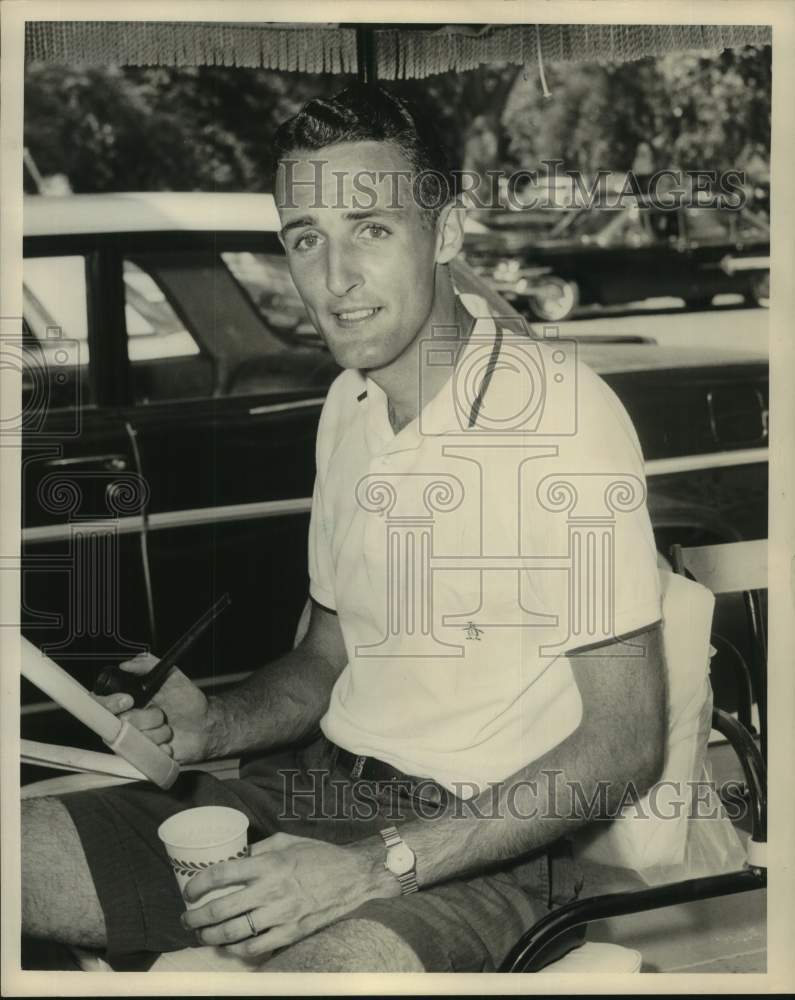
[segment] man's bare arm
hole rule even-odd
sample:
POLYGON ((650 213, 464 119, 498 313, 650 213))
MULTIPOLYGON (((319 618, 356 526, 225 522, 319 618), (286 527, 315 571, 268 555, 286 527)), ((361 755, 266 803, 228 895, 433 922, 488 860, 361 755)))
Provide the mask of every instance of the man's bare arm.
MULTIPOLYGON (((173 669, 163 686, 147 707, 133 710, 131 696, 120 694, 96 698, 107 708, 130 722, 182 763, 190 763, 256 749, 266 749, 297 741, 314 730, 328 707, 332 686, 348 661, 337 616, 313 602, 307 634, 295 649, 252 673, 244 682, 209 699, 180 669, 173 669)), ((122 664, 124 668, 136 673, 147 673, 157 660, 148 654, 122 664)))
MULTIPOLYGON (((413 820, 401 826, 401 834, 417 855, 417 876, 421 886, 522 856, 575 831, 600 813, 589 815, 584 805, 594 800, 608 816, 632 787, 641 795, 661 776, 667 727, 665 670, 660 627, 655 627, 630 640, 641 648, 641 655, 613 655, 627 650, 627 646, 611 645, 595 653, 571 657, 571 664, 583 703, 583 718, 577 730, 531 765, 510 777, 498 791, 497 785, 460 810, 458 816, 446 816, 436 821, 413 820), (607 783, 606 796, 599 797, 599 783, 607 783)), ((384 848, 378 837, 349 847, 368 855, 374 872, 383 883, 384 848)))
POLYGON ((328 708, 332 688, 348 660, 337 616, 312 601, 311 616, 308 631, 295 649, 254 672, 239 685, 209 700, 208 718, 211 756, 215 757, 251 750, 262 750, 298 741, 313 731, 328 708))

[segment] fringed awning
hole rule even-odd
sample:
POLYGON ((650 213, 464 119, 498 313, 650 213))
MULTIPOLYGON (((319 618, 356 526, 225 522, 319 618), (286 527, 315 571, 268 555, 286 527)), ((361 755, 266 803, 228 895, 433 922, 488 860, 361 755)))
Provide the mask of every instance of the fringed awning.
POLYGON ((357 73, 356 30, 337 25, 252 23, 248 24, 163 21, 114 22, 110 21, 26 22, 26 61, 86 65, 154 66, 227 66, 310 73, 357 73))
POLYGON ((750 44, 771 44, 771 26, 739 25, 632 25, 554 24, 485 26, 478 30, 473 27, 450 25, 439 31, 378 29, 376 52, 379 79, 418 78, 450 70, 463 71, 475 69, 482 63, 507 63, 523 65, 542 63, 581 62, 626 62, 686 49, 718 51, 750 44))
MULTIPOLYGON (((357 69, 357 34, 363 31, 355 25, 152 21, 118 22, 104 21, 31 21, 26 24, 26 60, 90 65, 175 66, 221 65, 316 73, 355 73, 357 69)), ((752 44, 771 44, 772 28, 768 25, 601 25, 569 24, 455 25, 408 25, 375 27, 371 34, 375 75, 380 80, 422 78, 445 71, 469 71, 484 63, 535 64, 569 62, 626 62, 686 49, 715 51, 752 44)))

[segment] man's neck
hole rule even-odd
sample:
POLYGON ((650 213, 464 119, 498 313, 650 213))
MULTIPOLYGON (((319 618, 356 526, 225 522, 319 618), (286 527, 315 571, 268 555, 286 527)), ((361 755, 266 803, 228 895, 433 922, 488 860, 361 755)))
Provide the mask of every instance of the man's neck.
POLYGON ((434 327, 455 327, 462 342, 466 340, 474 321, 454 292, 451 282, 447 274, 439 275, 433 308, 429 318, 405 353, 386 369, 368 371, 368 375, 386 393, 389 420, 395 434, 418 416, 420 405, 420 385, 422 385, 422 399, 425 404, 437 394, 452 373, 446 366, 433 366, 423 365, 423 357, 428 355, 420 350, 420 343, 431 336, 434 327))

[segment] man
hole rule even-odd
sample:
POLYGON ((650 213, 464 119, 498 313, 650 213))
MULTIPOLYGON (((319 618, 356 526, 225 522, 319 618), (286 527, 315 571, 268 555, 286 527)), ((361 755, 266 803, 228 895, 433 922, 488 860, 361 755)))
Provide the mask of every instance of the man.
MULTIPOLYGON (((563 840, 588 818, 576 804, 606 781, 614 804, 632 787, 640 793, 659 777, 664 743, 665 701, 655 550, 647 513, 640 500, 618 517, 601 585, 611 591, 597 629, 583 630, 567 606, 575 562, 555 477, 572 473, 582 502, 611 483, 642 484, 642 461, 634 431, 615 397, 597 377, 548 344, 537 346, 525 375, 505 359, 509 337, 491 319, 473 316, 478 300, 457 295, 447 268, 463 244, 463 209, 454 196, 453 175, 428 123, 380 88, 358 85, 329 100, 314 100, 277 134, 277 198, 289 268, 310 317, 344 371, 329 391, 318 432, 316 481, 309 540, 311 615, 307 633, 295 649, 230 691, 209 699, 176 669, 149 707, 132 711, 127 695, 105 701, 181 762, 246 753, 239 782, 186 772, 167 794, 143 784, 23 803, 23 922, 30 935, 106 949, 114 968, 147 968, 157 954, 202 944, 270 971, 461 971, 497 968, 513 941, 549 907, 575 896, 579 878, 563 840), (181 807, 222 802, 247 812, 256 842, 249 858, 219 864, 192 879, 185 896, 194 902, 212 888, 242 884, 243 888, 186 912, 156 835, 158 823, 181 807), (533 371, 549 381, 531 407, 533 371), (482 506, 497 499, 503 514, 484 519, 482 506), (480 433, 496 426, 515 437, 480 433)), ((152 662, 144 657, 126 666, 144 672, 152 662)))

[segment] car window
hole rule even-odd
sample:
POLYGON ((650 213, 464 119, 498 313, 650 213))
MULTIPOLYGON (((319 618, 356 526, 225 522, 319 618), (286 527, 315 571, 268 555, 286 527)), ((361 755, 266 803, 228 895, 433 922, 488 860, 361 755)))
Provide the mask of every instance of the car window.
POLYGON ((766 219, 762 216, 747 208, 743 211, 736 214, 737 235, 742 240, 752 240, 762 242, 769 241, 770 236, 769 231, 769 225, 766 219))
POLYGON ((621 216, 623 209, 585 209, 569 219, 564 220, 564 223, 550 234, 555 237, 561 237, 577 239, 586 236, 595 236, 599 234, 608 226, 621 216))
POLYGON ((128 339, 128 355, 131 362, 161 358, 198 355, 200 350, 195 340, 185 328, 162 291, 153 278, 132 261, 126 259, 123 263, 123 272, 125 291, 125 316, 128 339))
POLYGON ((133 398, 135 402, 145 404, 180 399, 210 397, 213 391, 213 361, 202 353, 199 344, 178 315, 165 293, 141 260, 124 259, 123 274, 125 298, 125 321, 133 398))
POLYGON ((679 235, 679 221, 677 212, 672 210, 666 211, 660 211, 652 209, 645 209, 643 214, 652 238, 658 242, 667 243, 672 239, 677 239, 679 235))
POLYGON ((732 214, 714 208, 702 207, 691 207, 685 209, 685 215, 688 237, 698 242, 708 242, 713 243, 733 241, 733 223, 732 214))
POLYGON ((326 388, 338 370, 308 319, 289 273, 284 255, 233 248, 219 250, 212 246, 179 248, 130 253, 125 263, 126 319, 134 401, 144 403, 246 395, 257 396, 307 390, 315 393, 326 388))
POLYGON ((601 232, 597 234, 594 242, 604 246, 616 246, 624 244, 630 246, 642 246, 649 243, 650 238, 643 224, 642 211, 637 205, 630 205, 623 212, 610 212, 610 220, 601 232))
POLYGON ((291 277, 285 255, 245 252, 223 252, 221 257, 236 280, 245 291, 271 330, 290 341, 297 343, 323 345, 321 340, 309 318, 291 277))
POLYGON ((35 398, 44 406, 55 409, 69 409, 92 404, 89 374, 89 359, 86 261, 83 255, 26 257, 23 264, 23 308, 24 330, 22 356, 22 379, 23 405, 27 406, 35 398))

